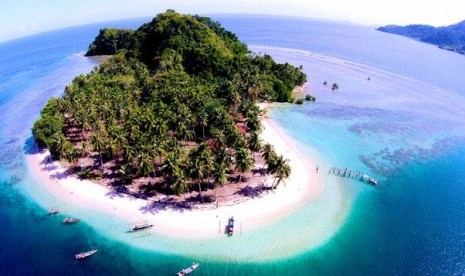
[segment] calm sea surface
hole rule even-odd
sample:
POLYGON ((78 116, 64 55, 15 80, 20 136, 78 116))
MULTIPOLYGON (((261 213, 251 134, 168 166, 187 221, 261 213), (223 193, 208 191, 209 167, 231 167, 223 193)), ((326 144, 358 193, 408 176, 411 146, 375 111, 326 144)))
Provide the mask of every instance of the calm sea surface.
POLYGON ((268 227, 229 239, 222 237, 210 240, 188 241, 156 237, 136 239, 118 234, 116 229, 125 223, 82 207, 68 206, 34 187, 34 179, 28 175, 24 158, 33 146, 29 130, 49 97, 61 95, 65 86, 77 75, 89 72, 98 63, 82 55, 101 27, 136 27, 148 20, 142 19, 88 25, 34 36, 0 44, 0 213, 0 275, 172 275, 195 260, 202 262, 196 275, 276 275, 299 274, 310 275, 465 274, 465 124, 465 57, 408 39, 379 32, 369 27, 329 21, 278 17, 212 16, 258 52, 268 52, 279 61, 302 65, 309 76, 308 92, 318 97, 316 103, 302 105, 280 105, 270 113, 308 155, 317 156, 325 170, 334 166, 361 171, 379 179, 381 185, 372 187, 356 181, 327 176, 327 190, 320 200, 309 203, 294 214, 268 227), (65 206, 67 211, 85 216, 89 222, 66 227, 61 226, 61 217, 48 217, 45 210, 55 204, 65 206), (98 247, 98 254, 81 263, 73 260, 75 252, 98 247), (339 83, 340 88, 335 92, 323 85, 324 81, 339 83))

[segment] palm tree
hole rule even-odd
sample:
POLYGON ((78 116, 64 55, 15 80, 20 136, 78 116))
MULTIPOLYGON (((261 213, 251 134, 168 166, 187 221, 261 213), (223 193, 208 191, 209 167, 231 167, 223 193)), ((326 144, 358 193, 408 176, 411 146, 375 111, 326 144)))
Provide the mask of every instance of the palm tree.
POLYGON ((119 180, 124 184, 130 183, 132 181, 133 177, 133 169, 131 165, 127 164, 123 165, 122 165, 118 171, 119 173, 119 180))
POLYGON ((136 157, 136 153, 135 148, 127 144, 122 147, 123 149, 123 156, 125 163, 135 164, 134 163, 136 157))
MULTIPOLYGON (((227 81, 224 91, 226 93, 225 98, 227 101, 228 106, 230 106, 234 111, 237 107, 237 106, 241 101, 241 96, 239 90, 238 84, 236 84, 240 81, 234 80, 232 81, 227 81)), ((235 76, 235 78, 241 78, 236 76, 235 76)))
POLYGON ((201 185, 205 176, 204 173, 204 168, 199 159, 195 159, 191 161, 189 165, 189 175, 191 179, 197 182, 199 191, 198 197, 202 200, 202 194, 201 185))
POLYGON ((239 176, 239 183, 241 183, 242 178, 242 174, 247 172, 250 171, 253 165, 253 161, 246 149, 242 148, 237 151, 236 152, 235 160, 236 166, 236 170, 240 173, 239 176))
POLYGON ((239 107, 238 110, 241 115, 242 113, 242 116, 247 117, 247 115, 250 109, 251 109, 251 105, 253 105, 248 101, 243 101, 239 107))
POLYGON ((163 175, 167 178, 170 178, 174 173, 175 168, 178 164, 178 156, 176 152, 170 152, 166 157, 163 163, 162 167, 162 171, 163 175))
POLYGON ((258 132, 262 131, 263 127, 261 122, 257 116, 253 117, 249 117, 247 120, 247 127, 249 130, 258 132))
POLYGON ((215 165, 213 169, 213 182, 215 186, 219 185, 222 186, 228 179, 228 169, 225 163, 215 163, 215 165))
POLYGON ((88 141, 81 141, 81 156, 83 157, 87 157, 91 152, 91 150, 90 145, 88 141))
POLYGON ((232 165, 233 161, 233 159, 230 154, 230 150, 224 146, 223 146, 215 152, 215 158, 214 163, 218 164, 219 163, 224 164, 227 170, 232 165))
MULTIPOLYGON (((219 185, 222 187, 227 180, 228 174, 228 168, 226 164, 221 162, 219 163, 215 163, 214 165, 212 175, 213 173, 213 183, 215 187, 219 185)), ((216 202, 217 194, 217 189, 215 189, 215 200, 216 202)))
POLYGON ((204 140, 205 138, 205 128, 208 124, 208 114, 202 109, 198 114, 198 118, 199 122, 202 127, 202 133, 204 140))
POLYGON ((282 181, 290 176, 291 172, 291 168, 289 164, 289 160, 288 159, 284 159, 282 155, 279 155, 269 166, 269 172, 274 175, 275 179, 273 186, 273 188, 276 188, 282 181))
POLYGON ((212 128, 211 131, 211 136, 213 137, 214 141, 214 145, 216 149, 218 149, 222 147, 226 144, 226 137, 224 131, 220 129, 214 128, 212 128))
POLYGON ((189 156, 191 163, 190 173, 191 177, 197 181, 199 189, 199 196, 201 199, 201 183, 203 183, 204 179, 208 179, 211 171, 212 163, 211 152, 206 142, 202 142, 196 149, 192 150, 189 156))
POLYGON ((261 112, 260 108, 256 105, 252 104, 249 108, 246 109, 244 114, 247 119, 256 118, 258 118, 261 113, 261 112))
POLYGON ((252 82, 249 86, 248 91, 248 93, 250 97, 253 101, 257 100, 263 92, 264 88, 263 89, 263 84, 260 78, 256 75, 255 75, 252 80, 252 82))
POLYGON ((113 138, 109 138, 107 143, 105 147, 105 154, 110 158, 114 158, 120 150, 117 140, 113 138))
POLYGON ((75 164, 75 163, 77 160, 77 153, 72 143, 66 140, 63 147, 63 155, 66 160, 71 163, 75 164))
POLYGON ((184 140, 185 146, 187 146, 188 142, 188 141, 192 140, 194 136, 193 131, 187 128, 186 124, 182 123, 180 123, 180 124, 177 131, 177 138, 183 140, 184 140))
POLYGON ((60 157, 64 155, 65 152, 66 142, 68 142, 66 138, 63 133, 59 132, 53 134, 52 137, 50 149, 52 156, 60 158, 60 157))
POLYGON ((259 152, 262 146, 262 142, 257 132, 256 131, 252 131, 254 132, 251 132, 247 142, 248 142, 248 147, 250 151, 254 154, 257 152, 259 152))
POLYGON ((185 193, 188 189, 189 186, 186 178, 185 173, 179 166, 174 166, 173 171, 171 178, 171 183, 173 191, 177 193, 177 194, 181 194, 185 193))
POLYGON ((160 137, 165 136, 165 135, 167 132, 168 126, 167 128, 166 122, 163 121, 159 119, 156 119, 154 123, 152 131, 155 136, 160 137))
POLYGON ((146 152, 142 152, 138 154, 137 159, 138 159, 139 173, 143 175, 144 176, 150 176, 150 172, 151 174, 154 170, 153 159, 151 155, 146 152))
POLYGON ((93 146, 94 149, 99 153, 100 161, 100 166, 103 174, 104 171, 102 155, 103 150, 104 152, 105 146, 104 140, 100 131, 96 131, 92 134, 91 138, 91 142, 93 146))
POLYGON ((268 143, 266 143, 262 148, 262 156, 267 164, 269 166, 271 162, 275 159, 276 159, 277 155, 272 145, 268 143))

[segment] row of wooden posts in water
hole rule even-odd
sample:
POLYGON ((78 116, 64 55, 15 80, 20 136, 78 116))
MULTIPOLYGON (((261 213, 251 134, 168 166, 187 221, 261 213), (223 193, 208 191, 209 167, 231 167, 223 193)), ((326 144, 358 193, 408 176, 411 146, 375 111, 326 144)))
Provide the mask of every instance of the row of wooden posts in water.
POLYGON ((329 170, 329 174, 335 175, 336 176, 354 179, 365 182, 372 185, 377 185, 378 181, 375 179, 371 177, 366 174, 359 172, 350 170, 346 167, 347 168, 343 169, 337 167, 333 167, 329 170))

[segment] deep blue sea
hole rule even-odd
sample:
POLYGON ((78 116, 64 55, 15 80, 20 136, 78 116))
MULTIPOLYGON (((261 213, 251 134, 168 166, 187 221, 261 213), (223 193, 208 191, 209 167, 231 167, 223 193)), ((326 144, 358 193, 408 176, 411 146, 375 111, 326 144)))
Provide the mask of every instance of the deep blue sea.
MULTIPOLYGON (((97 226, 83 223, 67 227, 61 225, 62 216, 50 217, 46 215, 47 206, 40 203, 54 201, 50 196, 42 195, 43 200, 39 200, 27 190, 33 180, 27 172, 25 157, 33 147, 30 130, 41 109, 50 97, 61 95, 65 86, 77 75, 88 73, 98 62, 82 56, 101 27, 136 27, 149 19, 138 19, 82 26, 28 37, 0 44, 0 245, 0 275, 172 275, 195 260, 202 262, 195 275, 393 275, 452 275, 465 273, 465 83, 465 56, 443 50, 405 38, 379 32, 370 27, 323 20, 265 16, 222 16, 211 16, 234 32, 256 52, 268 52, 280 61, 303 66, 309 77, 308 93, 317 96, 317 103, 300 106, 283 104, 271 110, 271 116, 307 152, 318 155, 325 170, 331 166, 346 167, 368 173, 379 179, 380 183, 376 188, 359 182, 328 175, 328 192, 320 201, 310 203, 289 217, 265 229, 230 241, 236 243, 224 247, 223 258, 215 258, 215 245, 192 242, 196 256, 178 251, 150 250, 142 245, 137 247, 114 238, 97 226), (276 250, 284 257, 266 261, 264 256, 254 256, 254 246, 271 247, 281 240, 293 240, 294 236, 316 246, 307 246, 303 242, 294 255, 286 249, 276 250), (99 248, 99 253, 83 262, 75 262, 73 254, 88 248, 99 248), (336 92, 323 85, 323 80, 341 85, 336 92), (316 242, 311 234, 327 232, 324 241, 316 242), (242 259, 240 250, 252 256, 247 260, 242 259), (327 209, 327 213, 318 213, 315 207, 327 209), (300 231, 292 228, 309 227, 310 231, 300 231), (330 215, 323 217, 332 210, 340 210, 330 215)), ((182 247, 182 241, 172 241, 173 247, 182 247)), ((211 241, 222 246, 225 241, 211 241)))

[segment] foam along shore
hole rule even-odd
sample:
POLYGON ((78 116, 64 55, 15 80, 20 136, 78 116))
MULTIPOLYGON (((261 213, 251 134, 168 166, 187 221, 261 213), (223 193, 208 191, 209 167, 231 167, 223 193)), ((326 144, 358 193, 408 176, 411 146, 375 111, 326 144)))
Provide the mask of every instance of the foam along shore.
MULTIPOLYGON (((320 173, 316 172, 316 163, 300 154, 294 142, 288 137, 271 120, 266 117, 263 121, 264 129, 261 137, 266 142, 273 144, 277 153, 282 155, 289 160, 292 170, 291 176, 276 189, 269 192, 258 198, 250 199, 234 205, 222 206, 215 208, 186 210, 182 211, 172 210, 160 210, 156 212, 147 211, 147 207, 152 201, 140 199, 124 194, 116 194, 104 186, 85 180, 80 180, 76 176, 68 174, 65 169, 58 161, 52 161, 49 152, 45 150, 27 156, 29 171, 40 189, 44 189, 58 199, 64 202, 93 210, 97 210, 133 223, 137 221, 145 221, 154 225, 153 231, 161 234, 178 238, 212 238, 218 236, 219 224, 226 223, 229 217, 234 216, 236 221, 240 221, 241 231, 248 231, 274 222, 298 209, 311 199, 319 196, 324 190, 325 186, 320 173)), ((274 180, 270 177, 267 181, 271 182, 274 180)), ((86 216, 80 216, 84 221, 86 216)))

